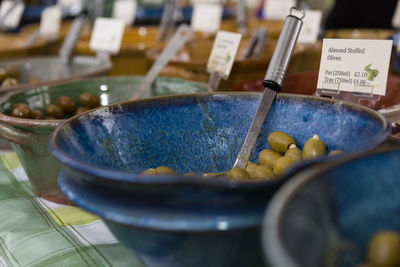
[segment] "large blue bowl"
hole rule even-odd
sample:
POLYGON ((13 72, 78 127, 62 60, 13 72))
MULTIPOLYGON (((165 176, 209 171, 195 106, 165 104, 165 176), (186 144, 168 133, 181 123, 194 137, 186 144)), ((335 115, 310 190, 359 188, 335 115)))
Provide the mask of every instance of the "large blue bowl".
POLYGON ((400 230, 400 146, 368 152, 360 155, 352 155, 333 162, 326 162, 299 173, 279 190, 270 203, 265 216, 263 226, 263 240, 265 255, 272 267, 299 267, 336 266, 353 267, 366 262, 366 247, 371 237, 380 230, 400 230))
MULTIPOLYGON (((271 182, 248 183, 181 175, 143 177, 138 175, 142 170, 162 165, 172 167, 179 173, 190 172, 221 172, 231 168, 244 140, 259 102, 261 93, 203 93, 170 97, 161 97, 115 104, 89 112, 68 121, 56 130, 49 142, 51 153, 64 165, 59 178, 60 189, 74 203, 102 217, 118 239, 137 253, 148 266, 263 266, 260 234, 262 218, 267 201, 288 176, 283 176, 271 182)), ((267 146, 267 135, 272 131, 280 130, 292 135, 300 147, 310 137, 317 133, 326 143, 329 150, 340 149, 349 152, 366 150, 380 144, 389 135, 389 125, 385 118, 373 110, 346 102, 314 97, 282 94, 278 96, 271 109, 250 160, 256 161, 256 155, 267 146)))

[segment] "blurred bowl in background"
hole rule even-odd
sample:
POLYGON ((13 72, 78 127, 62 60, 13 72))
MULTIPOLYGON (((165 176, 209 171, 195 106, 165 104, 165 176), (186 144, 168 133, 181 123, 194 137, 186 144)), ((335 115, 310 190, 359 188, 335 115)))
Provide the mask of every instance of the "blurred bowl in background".
POLYGON ((312 166, 294 175, 290 181, 281 188, 273 198, 264 217, 262 237, 265 256, 271 267, 280 267, 355 266, 366 262, 366 250, 368 242, 373 235, 381 230, 400 230, 400 181, 399 177, 400 167, 400 147, 397 146, 350 156, 312 166))
POLYGON ((85 56, 72 56, 70 63, 64 66, 61 60, 58 56, 38 56, 36 57, 30 57, 6 60, 0 61, 0 66, 14 66, 17 70, 18 74, 17 76, 18 84, 11 86, 0 86, 0 93, 4 93, 21 89, 31 88, 37 86, 44 86, 54 83, 67 82, 84 78, 99 76, 106 74, 112 69, 112 65, 109 61, 98 58, 85 56))

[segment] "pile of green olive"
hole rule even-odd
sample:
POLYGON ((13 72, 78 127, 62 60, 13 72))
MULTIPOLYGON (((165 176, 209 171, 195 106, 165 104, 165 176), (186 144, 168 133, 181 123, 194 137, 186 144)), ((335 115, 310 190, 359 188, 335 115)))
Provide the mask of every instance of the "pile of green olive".
POLYGON ((94 108, 100 106, 100 102, 98 97, 91 93, 84 93, 79 96, 79 100, 82 105, 78 107, 74 100, 68 96, 63 95, 58 97, 55 104, 51 104, 46 107, 44 111, 37 109, 31 109, 27 104, 23 103, 18 103, 14 104, 10 115, 14 117, 30 119, 62 119, 66 118, 70 116, 76 115, 94 108))
MULTIPOLYGON (((321 156, 326 155, 326 144, 315 135, 306 141, 302 151, 297 147, 294 139, 289 135, 280 131, 276 131, 269 134, 267 140, 271 149, 265 149, 260 152, 258 156, 258 164, 250 162, 249 161, 245 169, 237 167, 231 169, 224 173, 207 173, 202 175, 205 177, 214 177, 223 174, 230 179, 234 180, 249 181, 254 181, 271 180, 276 178, 280 174, 287 170, 290 166, 299 161, 305 159, 310 159, 321 156)), ((176 172, 169 167, 161 166, 161 167, 144 170, 141 174, 146 175, 174 174, 176 172)), ((335 150, 329 153, 329 155, 334 155, 342 152, 338 150, 335 150)), ((191 172, 186 175, 192 174, 191 172)))
POLYGON ((11 66, 3 67, 5 66, 0 66, 0 87, 11 87, 19 84, 18 83, 19 72, 17 67, 13 65, 9 65, 11 66))
POLYGON ((389 230, 383 230, 374 234, 371 238, 368 244, 366 255, 366 263, 356 266, 359 267, 396 267, 400 266, 400 235, 397 231, 389 230))

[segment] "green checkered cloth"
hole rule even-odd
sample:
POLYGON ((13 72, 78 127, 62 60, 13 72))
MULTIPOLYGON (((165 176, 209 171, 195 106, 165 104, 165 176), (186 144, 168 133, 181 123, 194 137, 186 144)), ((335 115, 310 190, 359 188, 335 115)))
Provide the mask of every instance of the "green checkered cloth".
POLYGON ((0 267, 7 266, 80 266, 145 266, 141 261, 119 243, 106 226, 103 221, 94 215, 73 206, 62 205, 47 201, 38 197, 32 192, 26 175, 15 153, 8 153, 0 155, 0 267))

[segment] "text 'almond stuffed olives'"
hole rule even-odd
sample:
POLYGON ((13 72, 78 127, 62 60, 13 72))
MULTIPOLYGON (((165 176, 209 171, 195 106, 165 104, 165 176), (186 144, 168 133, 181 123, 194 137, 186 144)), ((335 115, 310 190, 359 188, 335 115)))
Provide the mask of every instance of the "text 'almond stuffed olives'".
MULTIPOLYGON (((326 147, 323 141, 316 135, 315 135, 307 140, 302 150, 296 146, 295 140, 289 135, 279 131, 269 133, 267 141, 272 149, 266 148, 261 151, 258 156, 258 163, 249 162, 244 169, 236 167, 224 173, 217 173, 213 172, 201 174, 204 177, 211 178, 223 175, 232 180, 237 181, 265 181, 274 179, 289 169, 292 165, 301 160, 326 155, 326 147)), ((154 169, 149 169, 142 172, 143 175, 157 175, 154 169)), ((336 155, 343 152, 337 150, 332 151, 332 155, 336 155)), ((189 172, 184 175, 195 175, 195 173, 189 172)), ((174 171, 169 174, 176 173, 174 171)))

